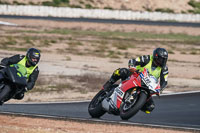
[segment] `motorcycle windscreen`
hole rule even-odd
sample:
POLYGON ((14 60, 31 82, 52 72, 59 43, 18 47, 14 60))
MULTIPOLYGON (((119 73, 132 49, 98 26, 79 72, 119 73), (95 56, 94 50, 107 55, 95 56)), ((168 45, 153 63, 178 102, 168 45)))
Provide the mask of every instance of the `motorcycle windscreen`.
POLYGON ((9 65, 11 66, 7 67, 6 73, 8 77, 8 79, 12 82, 21 86, 26 86, 27 85, 26 78, 24 75, 24 72, 21 72, 23 68, 19 65, 17 64, 13 64, 15 65, 9 65))

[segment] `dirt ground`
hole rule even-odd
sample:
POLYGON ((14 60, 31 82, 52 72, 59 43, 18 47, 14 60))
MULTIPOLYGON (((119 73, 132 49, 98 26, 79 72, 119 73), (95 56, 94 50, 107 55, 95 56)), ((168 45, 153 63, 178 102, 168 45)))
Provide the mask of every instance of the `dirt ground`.
POLYGON ((8 116, 0 115, 0 121, 1 119, 0 126, 0 132, 3 133, 104 133, 102 132, 109 133, 125 133, 129 132, 140 133, 190 133, 187 131, 170 130, 162 129, 150 128, 146 128, 134 126, 126 126, 110 124, 92 123, 79 122, 67 120, 68 121, 58 120, 50 120, 46 119, 30 118, 22 117, 8 116))
MULTIPOLYGON (((118 133, 123 127, 123 132, 133 132, 164 133, 178 133, 183 131, 164 130, 164 129, 147 128, 132 126, 125 126, 101 124, 82 123, 71 121, 58 121, 52 120, 31 118, 8 116, 4 116, 0 115, 0 132, 5 133, 43 133, 54 133, 52 132, 61 133, 67 132, 74 133, 78 132, 81 133, 86 133, 84 132, 93 133, 109 132, 118 133)), ((39 64, 40 70, 40 75, 48 77, 50 75, 82 75, 85 73, 102 74, 109 77, 116 68, 123 67, 127 67, 128 59, 121 58, 119 63, 107 58, 102 58, 94 56, 75 55, 69 53, 61 54, 53 51, 59 46, 52 45, 48 47, 38 47, 43 50, 41 60, 39 64), (66 56, 71 58, 66 61, 66 56)), ((0 26, 1 30, 0 35, 4 37, 4 30, 10 31, 13 36, 18 35, 13 31, 21 29, 30 29, 39 30, 43 28, 66 28, 71 29, 78 28, 86 30, 94 29, 100 31, 108 30, 111 31, 124 31, 128 32, 133 31, 137 31, 161 33, 185 33, 189 35, 193 35, 200 36, 200 28, 164 26, 154 26, 115 24, 82 23, 78 22, 60 22, 54 21, 32 20, 0 19, 2 21, 4 21, 18 24, 19 27, 0 26)), ((175 49, 173 54, 169 54, 169 59, 168 63, 169 71, 169 84, 167 89, 162 93, 167 93, 187 91, 193 91, 200 90, 200 77, 199 73, 200 69, 200 54, 183 54, 179 51, 175 49)), ((71 90, 66 91, 61 93, 52 92, 50 93, 43 93, 39 92, 31 93, 27 93, 24 99, 20 101, 13 100, 9 101, 10 103, 23 102, 42 102, 63 101, 90 100, 98 91, 83 93, 71 90)), ((171 46, 164 46, 159 44, 155 45, 139 44, 136 48, 128 50, 129 52, 138 55, 151 54, 154 48, 159 47, 164 47, 171 50, 171 46), (149 47, 144 50, 140 50, 144 47, 149 47)), ((16 51, 9 51, 1 49, 0 52, 0 58, 8 57, 14 54, 24 54, 24 52, 16 51)), ((186 50, 190 48, 200 49, 200 45, 189 45, 181 44, 176 47, 182 48, 186 50)))
MULTIPOLYGON (((139 0, 122 0, 124 1, 118 0, 84 0, 78 1, 74 0, 70 0, 68 5, 81 7, 82 8, 87 8, 88 6, 92 8, 102 9, 106 8, 107 9, 129 10, 138 11, 154 11, 157 9, 170 9, 175 12, 177 13, 188 12, 188 10, 194 9, 187 3, 191 0, 143 0, 143 2, 142 2, 139 0)), ((54 1, 52 0, 33 0, 35 1, 29 0, 1 0, 2 2, 13 3, 13 2, 18 3, 28 4, 32 3, 36 4, 36 5, 46 1, 54 1)), ((199 1, 197 0, 196 0, 194 1, 199 1)))

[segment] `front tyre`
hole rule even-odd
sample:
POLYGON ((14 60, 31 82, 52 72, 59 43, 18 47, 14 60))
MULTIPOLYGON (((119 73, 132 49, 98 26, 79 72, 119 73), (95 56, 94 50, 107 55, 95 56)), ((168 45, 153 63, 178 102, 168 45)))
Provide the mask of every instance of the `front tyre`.
POLYGON ((122 120, 127 120, 136 114, 143 106, 146 102, 147 98, 147 94, 145 92, 141 91, 141 93, 131 102, 133 103, 127 102, 123 102, 120 108, 120 116, 122 120))
POLYGON ((91 101, 88 107, 88 111, 91 116, 91 117, 95 118, 99 118, 100 117, 106 113, 107 112, 103 110, 102 105, 103 104, 101 104, 103 100, 106 96, 106 94, 104 90, 100 90, 91 101))

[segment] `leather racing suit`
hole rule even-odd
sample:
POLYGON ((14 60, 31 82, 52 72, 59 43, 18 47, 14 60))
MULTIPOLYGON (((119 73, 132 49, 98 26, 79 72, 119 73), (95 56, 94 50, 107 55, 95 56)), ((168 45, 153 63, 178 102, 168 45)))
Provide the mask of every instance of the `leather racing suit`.
MULTIPOLYGON (((145 55, 138 57, 139 58, 129 60, 129 65, 136 67, 136 70, 142 71, 142 70, 144 67, 152 70, 149 70, 153 73, 152 75, 160 79, 161 92, 163 91, 167 84, 168 74, 168 67, 166 66, 162 67, 162 68, 157 66, 157 68, 155 65, 152 58, 154 58, 150 55, 145 55)), ((111 87, 116 81, 120 79, 123 80, 127 79, 132 73, 129 69, 125 68, 119 68, 115 70, 109 80, 105 83, 103 87, 104 87, 105 91, 111 87)), ((155 107, 155 105, 153 101, 152 96, 146 103, 141 110, 147 113, 150 113, 155 107)))
MULTIPOLYGON (((17 54, 18 55, 15 55, 11 57, 7 57, 1 60, 1 64, 7 66, 13 64, 20 64, 18 63, 23 64, 20 62, 23 62, 24 60, 25 64, 24 62, 26 69, 28 69, 32 67, 33 66, 28 66, 26 62, 25 61, 26 61, 26 57, 25 55, 21 55, 17 54)), ((35 66, 29 74, 27 78, 27 87, 26 85, 27 90, 31 90, 34 86, 39 74, 39 70, 38 66, 35 66)), ((14 99, 18 99, 19 100, 23 99, 24 95, 24 92, 17 94, 14 98, 14 99)))

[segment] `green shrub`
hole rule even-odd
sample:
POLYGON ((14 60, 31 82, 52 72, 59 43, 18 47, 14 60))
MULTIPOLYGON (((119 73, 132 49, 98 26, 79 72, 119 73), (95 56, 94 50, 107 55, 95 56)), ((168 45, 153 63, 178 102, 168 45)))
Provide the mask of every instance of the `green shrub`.
POLYGON ((104 9, 114 10, 113 9, 112 7, 104 7, 104 9))
POLYGON ((57 6, 58 6, 62 3, 61 0, 53 0, 54 5, 57 6))
POLYGON ((84 2, 83 1, 79 1, 80 4, 84 4, 84 2))
POLYGON ((188 54, 184 51, 181 51, 181 54, 188 54))
POLYGON ((0 1, 0 4, 5 4, 10 5, 10 3, 6 2, 0 1))
POLYGON ((190 54, 195 55, 199 54, 196 52, 198 51, 191 51, 190 54))
POLYGON ((83 8, 81 6, 77 5, 69 5, 69 7, 74 8, 83 8))
POLYGON ((149 12, 152 12, 152 9, 148 7, 143 6, 144 9, 149 12))
POLYGON ((55 6, 53 2, 47 1, 43 2, 42 1, 42 5, 47 6, 55 6))
POLYGON ((128 45, 127 44, 115 43, 112 45, 118 49, 123 50, 127 50, 128 49, 128 45))
POLYGON ((57 40, 52 40, 49 42, 53 43, 57 43, 57 40))
POLYGON ((175 12, 171 9, 167 8, 158 8, 154 10, 157 12, 164 12, 169 13, 173 13, 175 12))
POLYGON ((16 5, 26 5, 23 3, 21 3, 17 1, 14 1, 13 4, 16 5))
POLYGON ((168 50, 169 55, 170 54, 174 54, 174 51, 170 50, 168 50))
POLYGON ((64 6, 69 6, 68 3, 69 5, 69 0, 54 0, 51 2, 52 1, 48 1, 42 2, 42 5, 47 6, 57 6, 55 7, 64 6))
POLYGON ((199 8, 200 10, 200 2, 194 1, 195 0, 191 0, 187 3, 194 8, 199 8))
POLYGON ((200 14, 200 9, 197 9, 193 10, 188 10, 189 13, 198 14, 200 14))
POLYGON ((200 2, 194 1, 195 0, 191 0, 187 3, 195 9, 193 10, 188 10, 189 13, 200 14, 200 2))
POLYGON ((111 58, 120 58, 119 54, 116 52, 112 50, 110 50, 109 49, 108 54, 107 56, 111 58))
POLYGON ((69 3, 71 1, 67 0, 61 0, 61 2, 65 3, 69 3))
POLYGON ((87 5, 86 3, 85 8, 89 9, 93 8, 92 5, 88 4, 87 5))
POLYGON ((37 5, 35 3, 31 2, 29 2, 29 5, 37 5))

